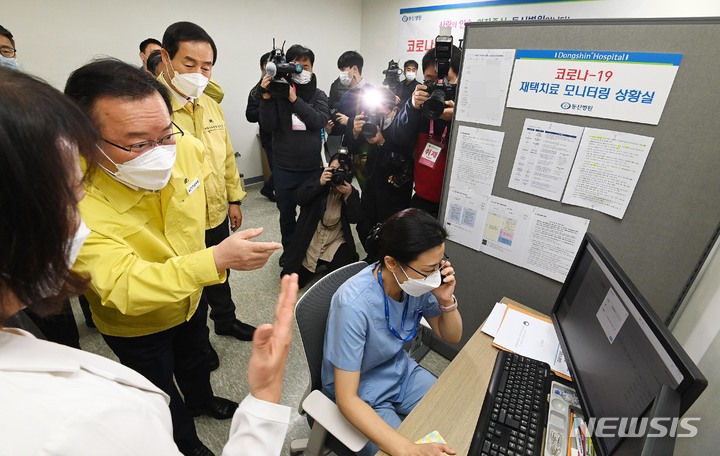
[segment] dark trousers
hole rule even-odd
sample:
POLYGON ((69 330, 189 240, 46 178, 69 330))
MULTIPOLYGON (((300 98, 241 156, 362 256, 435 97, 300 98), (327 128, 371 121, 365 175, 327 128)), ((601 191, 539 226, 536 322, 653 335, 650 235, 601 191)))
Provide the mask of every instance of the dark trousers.
POLYGON ((279 219, 283 248, 288 250, 295 230, 297 213, 295 212, 297 207, 295 194, 299 186, 317 174, 317 170, 293 172, 277 168, 273 170, 276 200, 276 204, 280 213, 279 219))
POLYGON ((361 205, 363 214, 363 218, 356 226, 357 233, 362 244, 366 246, 367 237, 375 224, 383 222, 392 215, 406 208, 410 207, 412 188, 412 180, 398 188, 387 182, 388 178, 391 173, 384 170, 376 170, 371 177, 368 178, 361 196, 361 205))
POLYGON ((411 199, 410 207, 417 208, 424 210, 437 219, 439 212, 439 203, 434 203, 420 197, 416 194, 414 194, 411 199))
POLYGON ((272 172, 273 168, 272 153, 272 136, 271 132, 268 139, 264 138, 262 128, 261 130, 261 142, 263 149, 265 153, 268 164, 270 170, 270 174, 268 178, 264 183, 263 189, 266 193, 270 193, 274 192, 274 178, 272 172))
MULTIPOLYGON (((199 306, 210 306, 210 318, 214 321, 216 325, 230 325, 235 319, 235 305, 232 299, 229 277, 230 271, 228 270, 228 279, 223 283, 205 287, 203 293, 199 306)), ((221 224, 214 228, 206 230, 205 237, 206 247, 216 246, 230 235, 228 218, 226 218, 221 224)))
POLYGON ((210 373, 206 355, 208 348, 207 307, 199 306, 196 312, 189 321, 159 333, 136 337, 122 337, 103 335, 104 340, 117 356, 122 364, 137 371, 170 396, 170 409, 173 427, 173 437, 181 452, 186 452, 199 445, 200 441, 197 435, 193 419, 186 407, 199 407, 208 403, 214 397, 210 381, 210 373), (180 395, 178 388, 182 391, 185 403, 180 395))
POLYGON ((320 272, 321 267, 325 269, 324 274, 327 274, 353 262, 358 261, 358 254, 352 251, 346 242, 341 245, 336 252, 332 260, 329 262, 322 260, 318 260, 315 274, 301 265, 298 272, 298 282, 299 288, 303 288, 314 276, 320 272))
POLYGON ((63 305, 62 310, 56 314, 44 316, 39 316, 29 307, 25 309, 26 315, 32 320, 48 341, 54 342, 75 348, 80 349, 79 338, 79 333, 76 324, 70 301, 68 299, 63 305))

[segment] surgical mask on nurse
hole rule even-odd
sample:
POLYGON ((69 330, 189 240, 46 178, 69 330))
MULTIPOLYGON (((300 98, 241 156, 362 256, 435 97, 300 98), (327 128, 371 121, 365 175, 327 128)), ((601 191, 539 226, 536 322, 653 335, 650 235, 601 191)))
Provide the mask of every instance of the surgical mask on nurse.
POLYGON ((439 287, 442 283, 442 277, 440 271, 438 270, 430 274, 424 279, 418 279, 410 278, 402 267, 400 268, 407 279, 401 283, 393 270, 393 275, 401 289, 407 294, 411 296, 418 297, 439 287))

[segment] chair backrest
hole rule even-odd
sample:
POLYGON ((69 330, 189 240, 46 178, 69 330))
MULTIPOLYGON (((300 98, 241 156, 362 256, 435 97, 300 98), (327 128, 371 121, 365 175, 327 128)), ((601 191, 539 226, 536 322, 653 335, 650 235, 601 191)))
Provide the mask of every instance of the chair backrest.
POLYGON ((323 356, 323 349, 325 332, 331 300, 337 289, 347 280, 369 265, 363 261, 358 261, 338 269, 328 274, 312 285, 298 301, 295 308, 295 316, 304 348, 310 373, 311 390, 321 389, 321 371, 323 356))

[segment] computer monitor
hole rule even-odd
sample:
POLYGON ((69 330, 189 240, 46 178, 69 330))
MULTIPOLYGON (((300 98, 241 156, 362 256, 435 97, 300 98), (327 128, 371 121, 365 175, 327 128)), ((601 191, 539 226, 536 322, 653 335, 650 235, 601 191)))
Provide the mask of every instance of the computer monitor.
MULTIPOLYGON (((593 419, 596 427, 593 442, 600 455, 642 454, 644 444, 650 449, 655 443, 645 434, 660 433, 648 421, 650 416, 660 410, 666 413, 669 394, 675 406, 677 418, 682 416, 707 386, 707 381, 699 370, 609 253, 593 235, 588 233, 585 237, 553 308, 552 319, 567 360, 586 419, 593 419), (631 418, 639 418, 629 430, 633 433, 624 438, 615 428, 622 426, 621 418, 626 418, 625 423, 633 425, 631 418), (631 437, 634 433, 640 433, 643 437, 631 437), (602 432, 598 432, 598 424, 603 426, 602 432)), ((654 424, 667 427, 667 432, 686 432, 668 420, 661 420, 654 424)))

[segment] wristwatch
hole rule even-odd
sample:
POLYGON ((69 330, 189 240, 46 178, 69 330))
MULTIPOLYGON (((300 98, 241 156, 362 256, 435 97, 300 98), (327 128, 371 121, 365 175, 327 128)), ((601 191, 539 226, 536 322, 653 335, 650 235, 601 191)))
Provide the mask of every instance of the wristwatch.
POLYGON ((232 205, 236 205, 240 206, 242 205, 242 201, 229 201, 228 203, 232 205))

